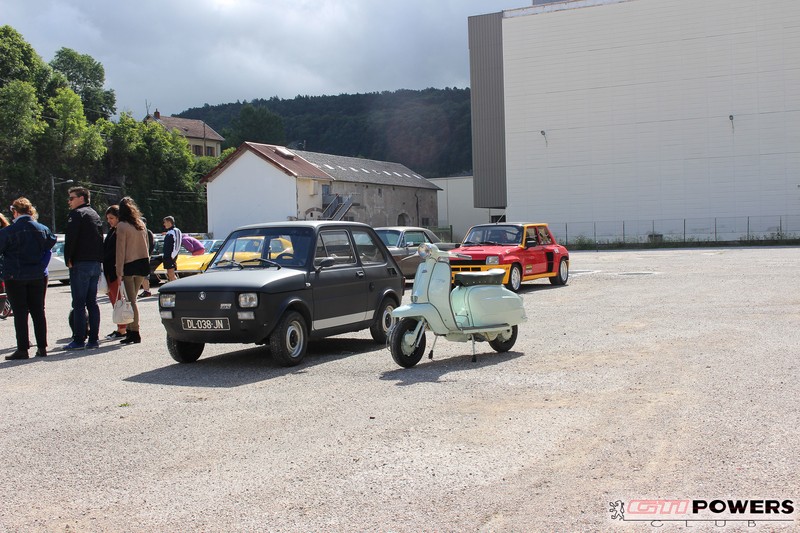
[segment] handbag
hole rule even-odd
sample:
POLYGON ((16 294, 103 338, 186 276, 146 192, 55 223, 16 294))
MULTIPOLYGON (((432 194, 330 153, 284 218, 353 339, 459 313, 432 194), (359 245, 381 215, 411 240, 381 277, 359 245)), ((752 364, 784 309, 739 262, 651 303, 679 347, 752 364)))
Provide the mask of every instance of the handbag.
POLYGON ((112 320, 114 323, 119 325, 132 323, 134 319, 134 311, 131 302, 126 299, 121 283, 117 292, 117 299, 113 306, 112 316, 112 320))

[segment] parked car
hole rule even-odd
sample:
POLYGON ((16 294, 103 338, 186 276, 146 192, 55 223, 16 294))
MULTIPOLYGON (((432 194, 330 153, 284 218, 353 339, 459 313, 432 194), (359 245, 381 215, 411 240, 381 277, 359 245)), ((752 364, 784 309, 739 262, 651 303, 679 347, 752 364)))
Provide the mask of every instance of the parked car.
POLYGON ((517 292, 522 282, 544 278, 548 278, 553 285, 564 285, 568 282, 569 268, 569 254, 567 248, 558 243, 546 223, 500 223, 478 225, 471 227, 457 252, 471 256, 471 259, 455 258, 449 259, 454 277, 457 272, 483 271, 500 268, 505 271, 503 282, 509 290, 517 292))
POLYGON ((69 284, 70 278, 69 269, 65 263, 64 258, 64 235, 58 234, 57 237, 57 242, 51 250, 51 257, 48 264, 48 283, 55 281, 58 281, 63 284, 69 284))
POLYGON ((149 258, 150 274, 149 280, 151 285, 154 286, 160 285, 161 281, 156 273, 158 266, 162 264, 163 260, 164 236, 162 235, 154 235, 154 246, 153 251, 149 258))
POLYGON ((400 303, 404 288, 404 280, 397 264, 373 229, 362 223, 335 221, 297 221, 246 226, 233 231, 227 238, 204 274, 174 280, 162 286, 159 292, 160 315, 167 334, 167 348, 174 360, 183 363, 197 361, 207 343, 244 343, 269 344, 273 359, 287 366, 299 364, 304 357, 309 340, 370 328, 374 341, 384 345, 392 321, 391 312, 400 303))
POLYGON ((429 229, 420 227, 402 226, 395 226, 391 227, 380 227, 375 230, 397 262, 401 269, 404 276, 409 280, 413 280, 416 274, 417 268, 421 261, 420 257, 417 253, 419 245, 425 243, 433 243, 441 250, 449 250, 457 247, 458 243, 444 243, 429 229))
MULTIPOLYGON (((192 255, 186 248, 181 247, 179 254, 176 258, 176 275, 178 278, 197 274, 205 271, 216 253, 223 244, 224 240, 205 239, 200 241, 204 246, 206 253, 198 255, 192 255)), ((166 270, 163 265, 163 241, 161 247, 161 260, 153 272, 161 284, 168 281, 166 270)))

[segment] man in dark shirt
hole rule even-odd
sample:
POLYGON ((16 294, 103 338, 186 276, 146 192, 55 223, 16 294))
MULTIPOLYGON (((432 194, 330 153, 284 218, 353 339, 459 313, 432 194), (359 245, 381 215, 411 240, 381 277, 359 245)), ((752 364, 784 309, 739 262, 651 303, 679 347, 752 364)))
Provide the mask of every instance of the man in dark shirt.
POLYGON ((70 279, 73 314, 73 341, 63 348, 67 350, 75 350, 98 347, 100 316, 99 307, 96 300, 98 281, 101 274, 101 264, 103 257, 103 239, 102 222, 97 212, 91 207, 89 190, 83 187, 71 187, 69 191, 69 205, 71 209, 65 233, 64 260, 70 271, 70 279), (89 321, 88 344, 86 340, 86 314, 87 310, 89 321))

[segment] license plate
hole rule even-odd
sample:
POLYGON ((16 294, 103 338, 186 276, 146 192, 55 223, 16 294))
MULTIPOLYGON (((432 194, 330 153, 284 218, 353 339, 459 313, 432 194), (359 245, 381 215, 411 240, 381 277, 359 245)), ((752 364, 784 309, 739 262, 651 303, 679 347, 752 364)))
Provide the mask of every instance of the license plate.
POLYGON ((230 330, 229 320, 226 316, 222 318, 181 318, 183 330, 200 330, 207 331, 230 330))

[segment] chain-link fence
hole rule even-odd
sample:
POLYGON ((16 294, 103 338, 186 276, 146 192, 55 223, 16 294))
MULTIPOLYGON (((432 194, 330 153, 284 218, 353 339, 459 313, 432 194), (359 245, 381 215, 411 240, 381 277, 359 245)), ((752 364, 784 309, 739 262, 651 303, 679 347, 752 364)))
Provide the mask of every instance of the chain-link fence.
POLYGON ((692 244, 735 243, 746 244, 795 242, 800 241, 800 215, 776 215, 769 216, 714 217, 673 219, 550 223, 550 227, 558 240, 567 246, 591 248, 632 245, 667 246, 677 244, 692 244))

